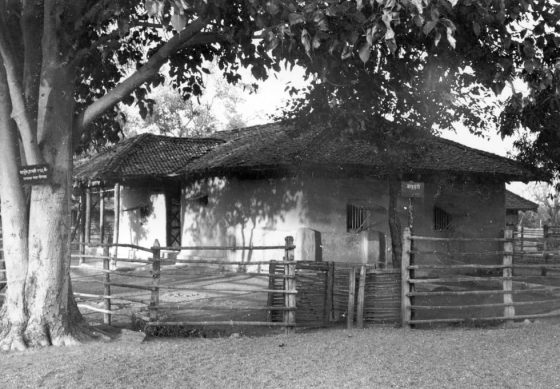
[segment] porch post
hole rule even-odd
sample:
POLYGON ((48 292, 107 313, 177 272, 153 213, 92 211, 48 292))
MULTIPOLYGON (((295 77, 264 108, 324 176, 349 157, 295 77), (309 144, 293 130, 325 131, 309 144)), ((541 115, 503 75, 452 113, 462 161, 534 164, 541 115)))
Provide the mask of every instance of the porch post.
POLYGON ((114 211, 114 216, 113 237, 113 241, 114 247, 113 256, 116 257, 118 256, 118 250, 119 238, 120 216, 120 184, 116 183, 114 187, 114 195, 113 199, 114 203, 113 207, 114 211))
POLYGON ((88 183, 87 189, 86 187, 85 212, 85 243, 87 244, 91 243, 91 188, 88 183))
POLYGON ((105 227, 104 229, 105 223, 105 219, 104 215, 105 207, 105 200, 104 202, 105 192, 104 187, 100 186, 99 191, 99 220, 100 238, 100 242, 101 244, 105 243, 105 227))

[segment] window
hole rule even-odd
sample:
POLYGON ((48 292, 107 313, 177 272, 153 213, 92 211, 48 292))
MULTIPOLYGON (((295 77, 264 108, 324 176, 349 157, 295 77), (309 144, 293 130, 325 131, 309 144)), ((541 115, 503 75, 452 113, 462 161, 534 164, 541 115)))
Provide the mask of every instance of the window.
POLYGON ((358 233, 364 230, 367 230, 368 224, 369 210, 365 207, 348 204, 347 207, 347 232, 353 232, 358 233))
POLYGON ((437 231, 446 231, 450 229, 452 216, 445 211, 440 208, 436 207, 434 207, 434 230, 437 231))

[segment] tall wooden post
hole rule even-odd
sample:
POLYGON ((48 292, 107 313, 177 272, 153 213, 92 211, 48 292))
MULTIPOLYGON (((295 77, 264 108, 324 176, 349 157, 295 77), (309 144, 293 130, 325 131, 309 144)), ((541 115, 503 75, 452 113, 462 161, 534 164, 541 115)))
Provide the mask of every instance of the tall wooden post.
POLYGON ((356 284, 355 286, 356 278, 356 267, 352 266, 349 273, 348 294, 347 320, 347 329, 352 329, 354 320, 355 300, 355 294, 356 284))
POLYGON ((79 264, 83 264, 85 259, 83 255, 85 254, 86 230, 86 222, 85 218, 86 212, 86 197, 85 193, 80 194, 79 215, 79 223, 80 221, 79 230, 79 254, 81 255, 79 258, 79 264))
POLYGON ((286 277, 285 290, 290 292, 285 294, 285 305, 286 309, 284 315, 285 330, 286 334, 294 332, 296 323, 295 311, 296 307, 295 282, 294 242, 294 238, 288 235, 285 239, 285 262, 286 260, 284 273, 286 277))
MULTIPOLYGON (((275 283, 276 265, 275 261, 271 261, 269 265, 269 269, 268 290, 275 290, 275 283)), ((269 291, 267 298, 267 306, 271 308, 274 304, 274 292, 269 291)), ((278 311, 269 310, 267 313, 267 321, 272 322, 274 317, 278 316, 274 313, 278 311)))
POLYGON ((105 243, 105 192, 104 188, 100 187, 99 190, 99 220, 100 238, 100 242, 101 244, 105 243))
POLYGON ((113 234, 113 238, 112 242, 114 246, 113 249, 113 266, 116 267, 116 265, 118 254, 119 235, 120 221, 120 184, 116 183, 114 187, 114 196, 113 198, 114 202, 113 207, 114 217, 113 234))
POLYGON ((525 252, 524 243, 524 226, 521 226, 520 237, 520 253, 521 257, 520 259, 521 263, 524 263, 524 250, 525 252))
POLYGON ((154 242, 152 249, 153 258, 152 259, 152 285, 150 302, 149 309, 149 318, 150 322, 156 322, 158 317, 159 299, 159 294, 160 272, 161 265, 160 254, 160 244, 157 238, 154 242))
MULTIPOLYGON (((503 270, 503 292, 504 290, 503 299, 503 304, 513 304, 513 298, 512 293, 506 293, 512 291, 513 284, 512 277, 512 271, 513 259, 512 261, 513 243, 512 239, 513 237, 513 233, 511 229, 506 229, 504 233, 504 238, 506 239, 504 243, 503 270)), ((512 321, 515 315, 515 309, 513 305, 506 305, 504 308, 504 317, 512 321)))
POLYGON ((324 320, 324 324, 328 324, 333 318, 333 301, 334 279, 334 262, 328 262, 327 264, 325 296, 324 320))
POLYGON ((547 270, 546 266, 548 265, 549 256, 548 252, 549 246, 549 227, 550 226, 547 225, 543 226, 543 253, 544 265, 541 269, 541 276, 546 276, 547 274, 547 270))
MULTIPOLYGON (((85 252, 85 246, 91 243, 91 189, 89 185, 86 189, 85 200, 85 212, 84 243, 84 254, 85 252)), ((80 262, 81 264, 85 262, 85 258, 81 256, 80 262)))
POLYGON ((357 305, 357 328, 363 329, 364 325, 364 309, 365 293, 366 271, 366 266, 362 265, 360 268, 360 272, 358 288, 357 305))
MULTIPOLYGON (((110 276, 109 269, 110 271, 109 247, 104 245, 103 250, 103 269, 105 270, 104 275, 104 308, 107 312, 111 310, 111 303, 110 294, 111 296, 110 276)), ((111 325, 111 314, 105 312, 103 315, 104 324, 111 325)))
POLYGON ((401 270, 401 318, 403 327, 410 327, 411 315, 411 299, 409 295, 411 291, 410 276, 410 268, 409 270, 411 251, 411 231, 409 227, 406 227, 403 234, 403 239, 402 241, 403 245, 402 249, 401 270))

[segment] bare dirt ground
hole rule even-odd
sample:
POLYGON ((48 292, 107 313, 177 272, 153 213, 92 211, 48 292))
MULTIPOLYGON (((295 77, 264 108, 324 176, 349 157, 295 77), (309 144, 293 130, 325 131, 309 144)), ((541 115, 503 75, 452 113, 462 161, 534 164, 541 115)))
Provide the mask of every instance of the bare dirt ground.
POLYGON ((516 324, 514 328, 473 329, 465 328, 426 330, 407 330, 392 328, 370 328, 363 330, 329 330, 264 337, 192 338, 154 339, 140 343, 137 337, 126 333, 121 339, 108 343, 94 343, 76 347, 52 348, 0 355, 0 368, 3 388, 208 388, 409 388, 547 388, 560 387, 560 370, 558 366, 558 351, 560 347, 560 322, 547 321, 524 325, 516 324))
MULTIPOLYGON (((163 321, 267 321, 267 312, 264 308, 267 304, 267 293, 254 291, 268 288, 268 274, 246 274, 214 266, 198 266, 190 265, 166 265, 161 268, 159 301, 161 308, 158 312, 158 320, 163 321)), ((104 295, 103 282, 105 275, 102 271, 102 262, 89 260, 87 264, 78 266, 74 261, 71 271, 74 292, 83 315, 91 323, 102 323, 103 315, 87 308, 89 307, 104 308, 103 301, 98 298, 92 299, 79 293, 104 295)), ((112 323, 117 326, 131 328, 131 316, 147 317, 148 313, 147 305, 150 300, 150 291, 119 286, 111 286, 111 295, 123 299, 113 299, 111 309, 115 313, 112 317, 112 323)), ((118 274, 110 274, 111 283, 150 286, 152 282, 151 266, 147 265, 123 262, 119 263, 118 274)), ((232 333, 230 329, 224 333, 232 333)))

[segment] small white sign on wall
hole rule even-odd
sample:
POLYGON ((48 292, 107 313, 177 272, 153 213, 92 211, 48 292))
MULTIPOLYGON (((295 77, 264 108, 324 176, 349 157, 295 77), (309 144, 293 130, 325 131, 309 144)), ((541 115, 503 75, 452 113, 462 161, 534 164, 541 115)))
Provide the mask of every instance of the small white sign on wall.
POLYGON ((405 182, 401 182, 401 196, 411 198, 424 198, 424 183, 411 181, 407 181, 405 182))

